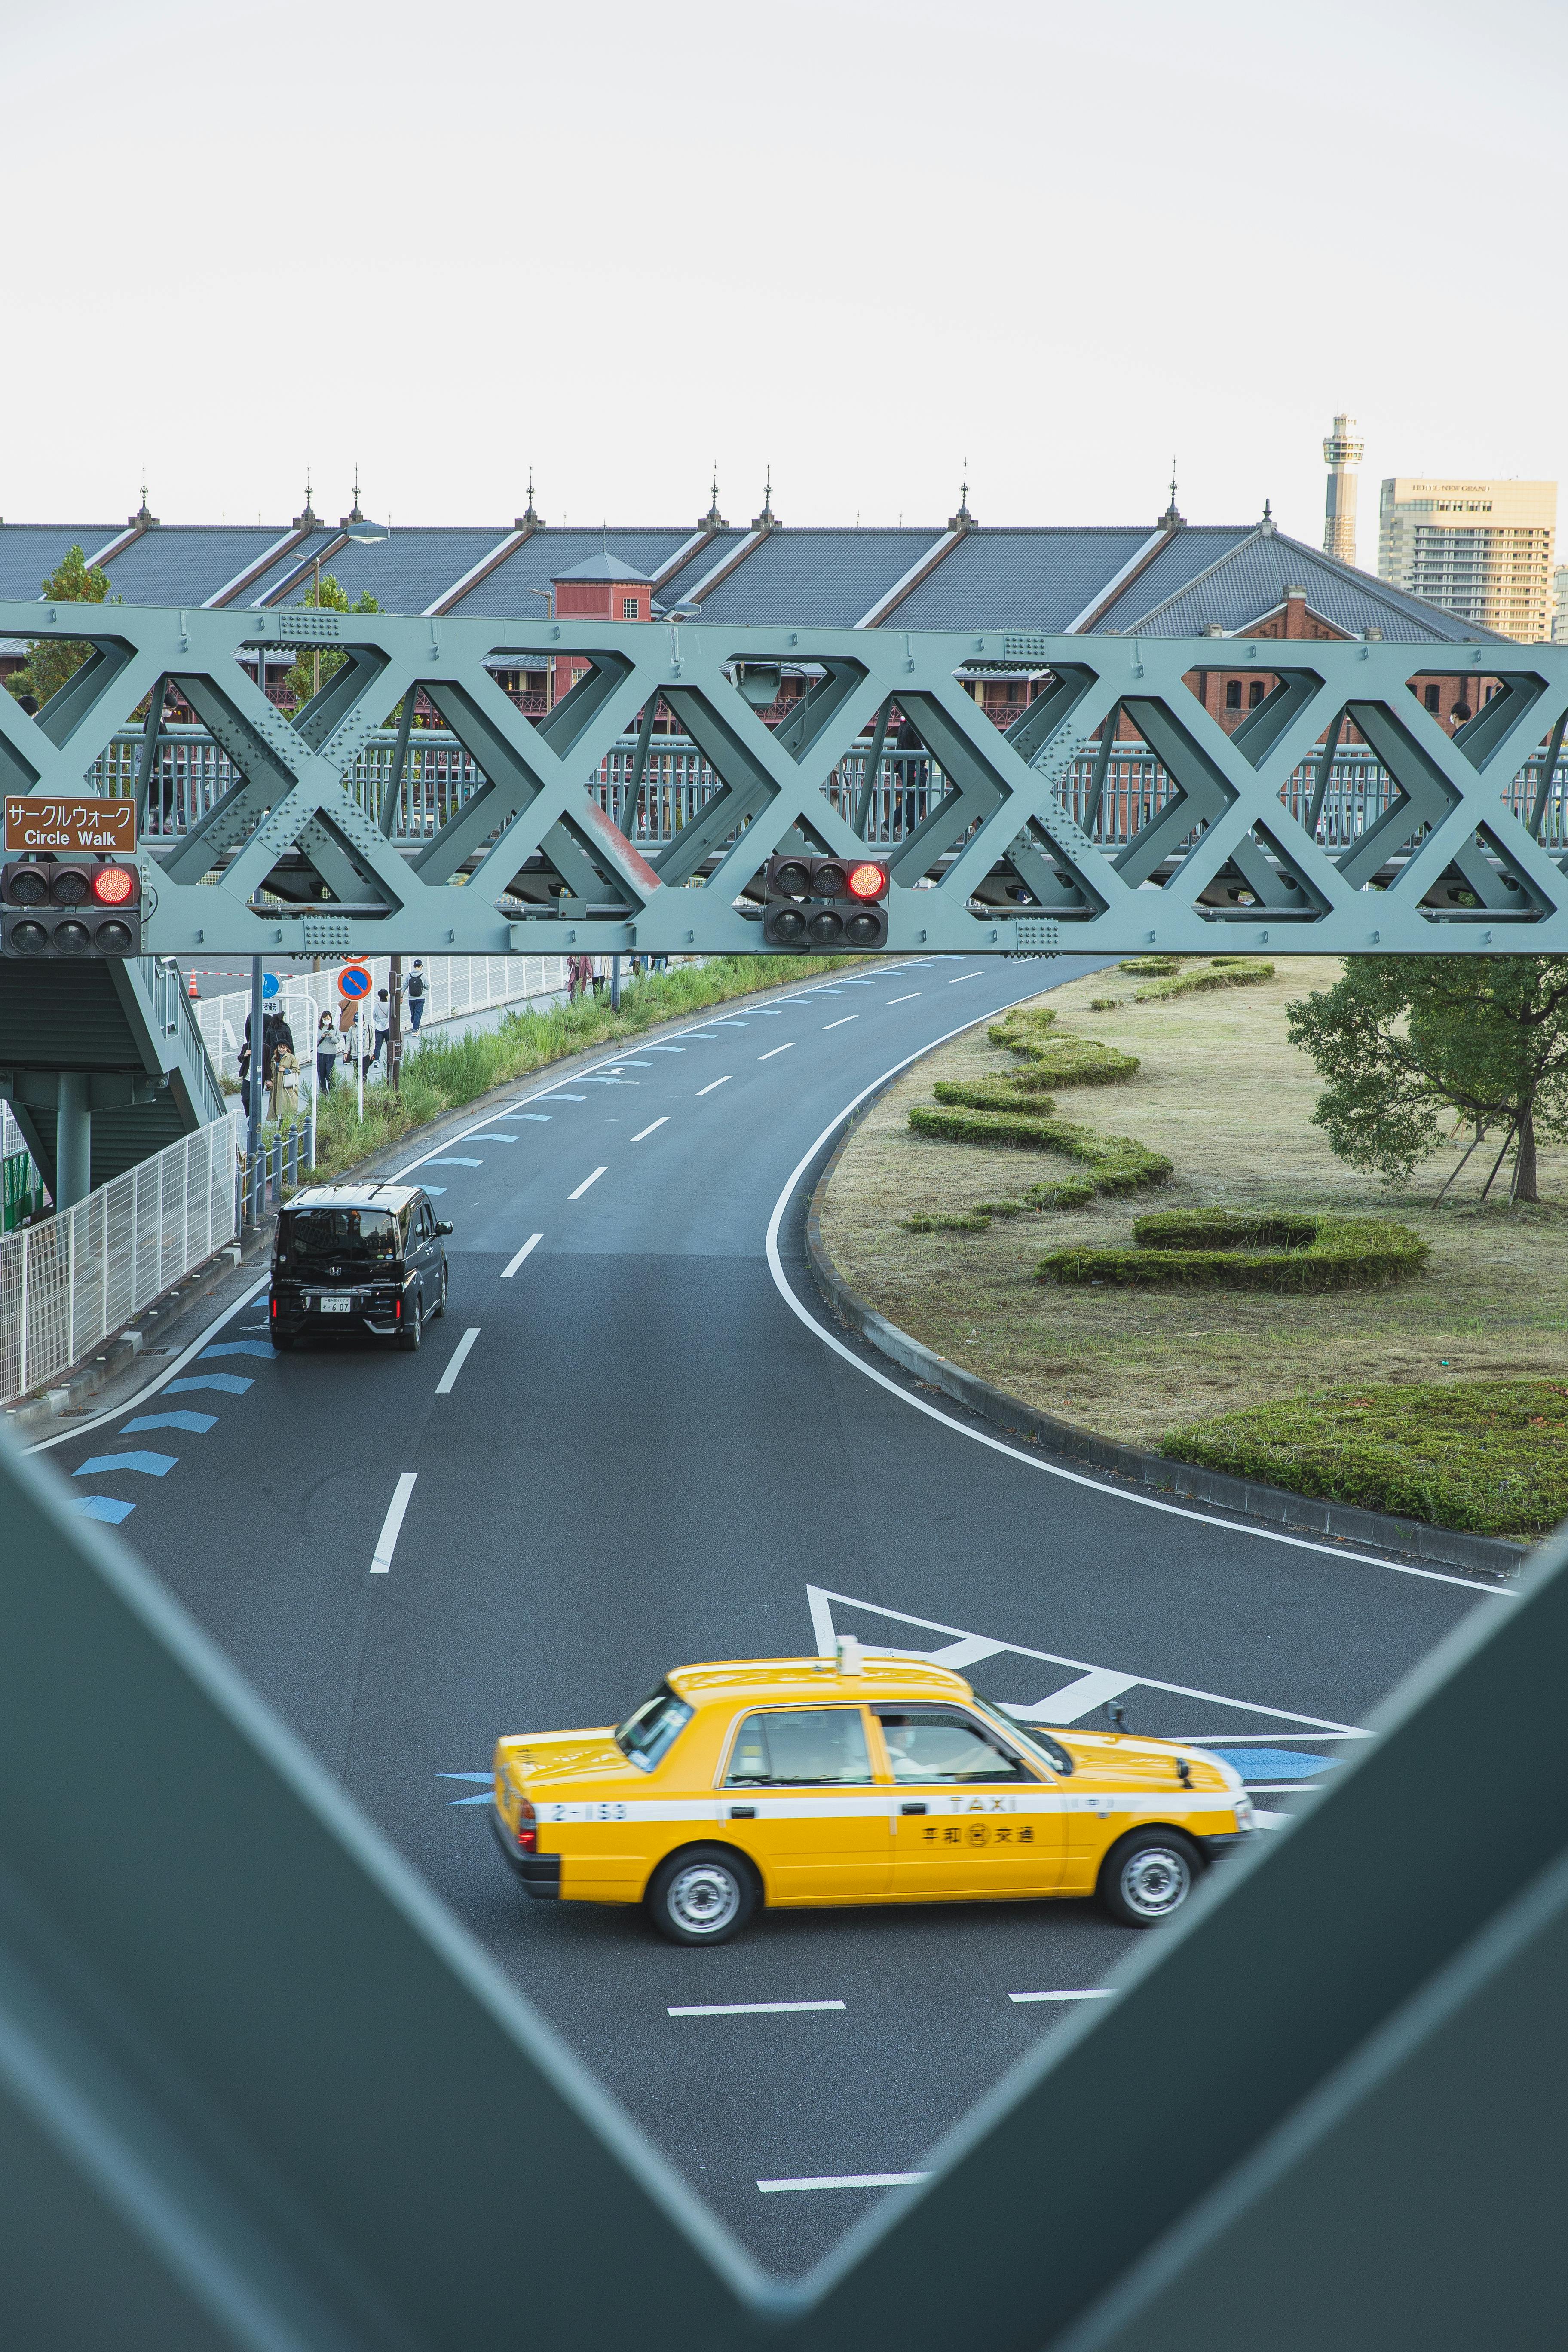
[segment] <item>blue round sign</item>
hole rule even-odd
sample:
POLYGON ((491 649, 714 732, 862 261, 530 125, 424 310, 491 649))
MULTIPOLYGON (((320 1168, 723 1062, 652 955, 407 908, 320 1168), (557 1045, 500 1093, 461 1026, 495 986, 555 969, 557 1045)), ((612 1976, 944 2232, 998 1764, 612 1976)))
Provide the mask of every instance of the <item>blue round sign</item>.
POLYGON ((360 1000, 369 995, 372 983, 371 972, 363 965, 351 964, 341 970, 338 980, 339 994, 349 1000, 360 1000))
POLYGON ((262 975, 262 994, 264 1001, 269 1001, 277 997, 279 992, 280 982, 277 974, 268 971, 262 975))

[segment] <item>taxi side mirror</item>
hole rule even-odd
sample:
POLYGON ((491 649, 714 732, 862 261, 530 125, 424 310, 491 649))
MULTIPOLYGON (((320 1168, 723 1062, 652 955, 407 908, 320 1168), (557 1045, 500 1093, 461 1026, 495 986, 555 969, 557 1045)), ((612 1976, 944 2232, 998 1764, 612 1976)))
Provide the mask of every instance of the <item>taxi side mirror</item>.
POLYGON ((451 1235, 454 1230, 452 1223, 447 1221, 437 1221, 436 1231, 438 1235, 451 1235))

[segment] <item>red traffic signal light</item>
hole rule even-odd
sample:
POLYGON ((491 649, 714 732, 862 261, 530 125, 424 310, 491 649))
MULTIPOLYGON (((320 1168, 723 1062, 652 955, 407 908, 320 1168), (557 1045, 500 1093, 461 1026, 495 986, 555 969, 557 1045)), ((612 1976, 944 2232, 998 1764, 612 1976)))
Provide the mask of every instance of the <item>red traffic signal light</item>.
POLYGON ((887 869, 872 860, 785 854, 769 859, 763 880, 771 900, 763 918, 764 942, 783 948, 880 948, 888 942, 888 911, 884 901, 890 883, 887 869))
POLYGON ((5 864, 0 870, 0 950, 6 955, 35 960, 98 956, 120 958, 142 953, 142 885, 140 872, 133 864, 116 862, 86 863, 37 857, 5 864))

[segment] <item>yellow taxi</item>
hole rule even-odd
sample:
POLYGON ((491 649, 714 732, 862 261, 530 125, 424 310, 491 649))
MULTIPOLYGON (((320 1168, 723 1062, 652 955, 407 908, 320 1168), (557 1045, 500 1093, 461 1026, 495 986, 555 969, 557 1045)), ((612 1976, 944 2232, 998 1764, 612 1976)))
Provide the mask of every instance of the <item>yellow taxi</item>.
POLYGON ((1233 1767, 1200 1748, 1159 1739, 1025 1725, 980 1697, 957 1672, 841 1641, 835 1656, 731 1661, 679 1666, 619 1726, 504 1736, 495 1748, 492 1824, 508 1863, 533 1897, 645 1906, 655 1928, 678 1944, 715 1945, 735 1935, 761 1907, 1098 1895, 1121 1926, 1152 1927, 1183 1907, 1206 1863, 1252 1832, 1253 1808, 1233 1767))

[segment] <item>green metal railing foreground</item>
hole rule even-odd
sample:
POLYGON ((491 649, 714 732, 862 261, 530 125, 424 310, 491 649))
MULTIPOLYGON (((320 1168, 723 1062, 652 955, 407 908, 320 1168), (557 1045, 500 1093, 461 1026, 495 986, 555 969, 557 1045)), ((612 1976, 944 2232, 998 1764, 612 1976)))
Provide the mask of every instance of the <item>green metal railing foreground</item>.
POLYGON ((819 2273, 800 2284, 770 2282, 740 2252, 437 1902, 112 1535, 73 1516, 56 1474, 5 1446, 0 1476, 0 2336, 56 2352, 185 2352, 185 2347, 294 2352, 680 2345, 683 2352, 998 2347, 998 2352, 1227 2352, 1557 2341, 1568 2055, 1562 2000, 1567 1961, 1568 1547, 1555 1539, 1513 1596, 1489 1596, 1381 1714, 1380 1733, 1290 1830, 1215 1877, 1185 1923, 1144 1943, 1123 1972, 1121 1996, 1024 2062, 942 2146, 927 2186, 888 2200, 819 2273))
POLYGON ((118 734, 142 714, 135 791, 144 819, 162 773, 159 728, 170 682, 242 781, 142 866, 148 949, 161 953, 761 952, 762 927, 742 897, 775 849, 859 856, 874 793, 851 813, 834 793, 846 758, 878 774, 889 732, 922 746, 941 790, 886 848, 889 949, 994 953, 1268 950, 1272 954, 1562 952, 1568 944, 1568 879, 1542 838, 1568 715, 1568 646, 1071 636, 1005 630, 978 635, 352 614, 294 606, 263 612, 55 604, 0 602, 0 635, 63 639, 90 650, 36 718, 0 695, 0 786, 45 802, 78 795, 118 734), (652 856, 635 845, 655 713, 662 706, 721 787, 652 856), (405 852, 395 844, 414 716, 423 702, 484 781, 405 852), (1170 788, 1125 841, 1098 839, 1121 720, 1152 753, 1170 788), (1316 839, 1347 730, 1393 782, 1384 803, 1346 841, 1316 839), (310 703, 289 718, 248 677, 237 655, 286 643, 339 660, 310 703), (1027 665, 1050 680, 1004 734, 965 690, 959 673, 976 661, 1027 665), (1200 703, 1187 677, 1251 666, 1269 689, 1231 733, 1200 703), (578 677, 545 716, 522 714, 486 665, 500 656, 578 677), (1458 677, 1470 717, 1453 735, 1415 693, 1417 679, 1458 677), (398 713, 374 812, 344 781, 398 713), (776 727, 763 722, 787 666, 813 682, 776 727), (623 769, 613 818, 590 783, 615 753, 623 769), (1304 811, 1299 770, 1316 777, 1304 811))

